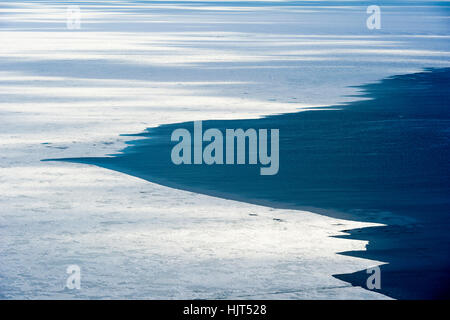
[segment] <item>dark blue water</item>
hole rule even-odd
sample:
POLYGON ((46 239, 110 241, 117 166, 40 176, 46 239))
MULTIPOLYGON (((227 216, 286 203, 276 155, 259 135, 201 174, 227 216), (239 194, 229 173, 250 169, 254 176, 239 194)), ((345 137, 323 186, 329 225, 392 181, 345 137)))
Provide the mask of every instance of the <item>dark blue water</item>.
MULTIPOLYGON (((382 268, 382 288, 378 291, 396 298, 448 298, 450 294, 450 254, 450 68, 429 70, 419 73, 392 77, 376 83, 360 86, 364 97, 371 99, 313 111, 285 114, 250 120, 203 121, 203 129, 218 128, 225 132, 225 128, 278 128, 280 132, 280 167, 278 175, 264 176, 259 174, 260 165, 174 165, 170 159, 171 150, 175 143, 170 141, 172 130, 179 128, 193 129, 193 122, 162 125, 137 135, 143 139, 129 141, 129 146, 120 153, 109 157, 59 159, 65 161, 90 164, 122 172, 170 187, 280 208, 301 208, 327 215, 354 220, 386 223, 387 227, 367 228, 349 231, 347 238, 371 240, 367 251, 343 253, 388 262, 382 268)), ((362 271, 348 275, 335 275, 340 279, 365 287, 366 273, 362 271)))

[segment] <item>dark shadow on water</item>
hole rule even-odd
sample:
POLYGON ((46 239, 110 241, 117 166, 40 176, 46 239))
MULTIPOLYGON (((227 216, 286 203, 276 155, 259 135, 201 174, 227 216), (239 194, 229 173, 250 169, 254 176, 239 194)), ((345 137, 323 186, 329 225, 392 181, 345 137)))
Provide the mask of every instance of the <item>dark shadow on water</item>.
MULTIPOLYGON (((392 297, 406 299, 449 298, 450 246, 449 218, 450 200, 450 69, 430 69, 420 73, 392 77, 376 83, 361 86, 363 96, 370 99, 332 108, 271 116, 260 119, 240 120, 209 120, 203 122, 203 129, 218 128, 224 132, 226 128, 278 128, 280 132, 280 171, 274 176, 259 176, 260 165, 173 165, 170 156, 174 143, 170 141, 172 130, 179 128, 193 129, 193 122, 162 125, 137 135, 143 139, 131 141, 123 153, 109 157, 58 159, 64 161, 91 164, 125 173, 167 186, 225 198, 282 208, 301 208, 331 216, 353 220, 384 223, 389 226, 351 230, 343 238, 370 240, 367 251, 342 253, 389 263, 381 267, 382 292, 392 297)), ((365 271, 335 276, 340 279, 364 287, 368 276, 365 271)))

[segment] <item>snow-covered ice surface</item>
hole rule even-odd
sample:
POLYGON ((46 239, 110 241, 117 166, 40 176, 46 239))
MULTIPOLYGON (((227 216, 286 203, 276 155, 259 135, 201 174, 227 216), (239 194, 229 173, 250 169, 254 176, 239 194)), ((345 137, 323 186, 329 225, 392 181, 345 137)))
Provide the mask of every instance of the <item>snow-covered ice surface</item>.
POLYGON ((390 75, 420 71, 424 67, 449 67, 448 6, 431 3, 404 6, 401 1, 382 4, 382 30, 366 29, 366 4, 361 2, 290 4, 283 2, 131 2, 78 2, 82 15, 81 30, 66 30, 66 2, 36 1, 31 2, 1 2, 0 11, 0 298, 12 299, 23 298, 263 298, 382 299, 387 297, 337 280, 330 275, 357 271, 383 262, 342 256, 336 252, 364 249, 366 242, 332 238, 343 230, 372 225, 329 218, 309 212, 274 209, 215 198, 167 188, 112 171, 77 164, 40 162, 44 158, 100 156, 122 149, 129 138, 118 134, 139 132, 150 126, 187 120, 244 118, 311 108, 352 100, 357 91, 349 86, 375 81, 390 75), (65 289, 67 265, 81 266, 81 290, 65 289))

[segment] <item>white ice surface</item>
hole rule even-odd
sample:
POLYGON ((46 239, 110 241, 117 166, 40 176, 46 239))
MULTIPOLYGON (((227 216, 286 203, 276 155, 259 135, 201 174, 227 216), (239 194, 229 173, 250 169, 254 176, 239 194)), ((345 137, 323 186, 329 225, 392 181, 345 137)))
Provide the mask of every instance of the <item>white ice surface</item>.
POLYGON ((89 2, 82 6, 82 30, 66 30, 66 2, 1 2, 0 10, 0 298, 320 298, 379 299, 385 296, 351 286, 334 278, 332 274, 352 272, 383 263, 339 255, 335 252, 364 249, 366 242, 331 238, 342 230, 369 225, 330 218, 304 211, 280 210, 219 199, 163 187, 122 174, 84 165, 40 162, 43 158, 98 156, 119 151, 127 139, 118 134, 140 132, 149 126, 186 120, 244 118, 294 111, 352 100, 358 89, 347 87, 378 80, 386 76, 417 71, 425 67, 449 67, 448 17, 434 7, 409 8, 383 7, 382 30, 367 31, 365 8, 312 6, 300 8, 269 6, 237 7, 214 4, 197 6, 187 3, 149 5, 118 1, 109 4, 89 2), (66 266, 78 264, 82 271, 81 290, 65 290, 66 266))

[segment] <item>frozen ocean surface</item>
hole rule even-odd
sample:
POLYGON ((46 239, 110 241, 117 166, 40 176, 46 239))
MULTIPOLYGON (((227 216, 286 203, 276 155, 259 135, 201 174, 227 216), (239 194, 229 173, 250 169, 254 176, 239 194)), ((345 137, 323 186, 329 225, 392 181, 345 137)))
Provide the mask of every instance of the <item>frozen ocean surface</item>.
MULTIPOLYGON (((448 298, 450 287, 450 258, 448 254, 450 247, 450 126, 450 68, 426 70, 420 73, 394 76, 377 83, 361 86, 367 100, 353 102, 345 105, 245 120, 210 120, 201 122, 201 129, 194 129, 194 121, 159 126, 135 135, 141 139, 130 141, 125 149, 116 154, 103 157, 69 158, 55 160, 95 165, 124 173, 166 186, 222 198, 273 207, 305 210, 345 219, 386 224, 381 226, 348 231, 351 235, 338 237, 371 240, 364 251, 345 253, 353 256, 368 257, 389 263, 382 266, 383 285, 379 292, 400 299, 448 298), (230 138, 224 134, 226 130, 237 128, 242 130, 275 128, 279 130, 279 164, 248 164, 228 165, 229 151, 227 146, 230 138), (189 163, 173 164, 172 153, 180 141, 172 141, 172 133, 181 128, 187 131, 194 143, 180 151, 189 163), (191 159, 197 148, 205 154, 210 147, 221 164, 193 164, 191 159), (196 136, 201 140, 211 127, 224 137, 215 137, 213 142, 198 142, 196 136), (262 167, 275 167, 278 172, 272 175, 261 175, 262 167)), ((339 275, 340 278, 366 288, 367 272, 363 270, 357 275, 339 275)), ((269 141, 268 148, 274 163, 274 152, 269 141)))
POLYGON ((77 164, 39 162, 45 158, 102 156, 122 150, 126 139, 118 134, 138 132, 162 124, 203 119, 242 119, 309 109, 361 99, 353 86, 376 81, 391 75, 421 71, 425 67, 449 67, 448 5, 444 2, 382 2, 382 29, 373 31, 366 28, 366 4, 362 2, 218 2, 160 1, 73 2, 81 7, 81 30, 66 30, 66 1, 7 2, 0 3, 0 196, 0 298, 315 298, 384 299, 388 297, 333 279, 332 274, 355 272, 384 262, 335 254, 343 251, 364 250, 367 241, 331 238, 345 230, 376 225, 330 218, 304 211, 277 209, 220 199, 164 187, 118 173, 77 164), (79 264, 82 274, 80 290, 64 289, 67 265, 79 264))

